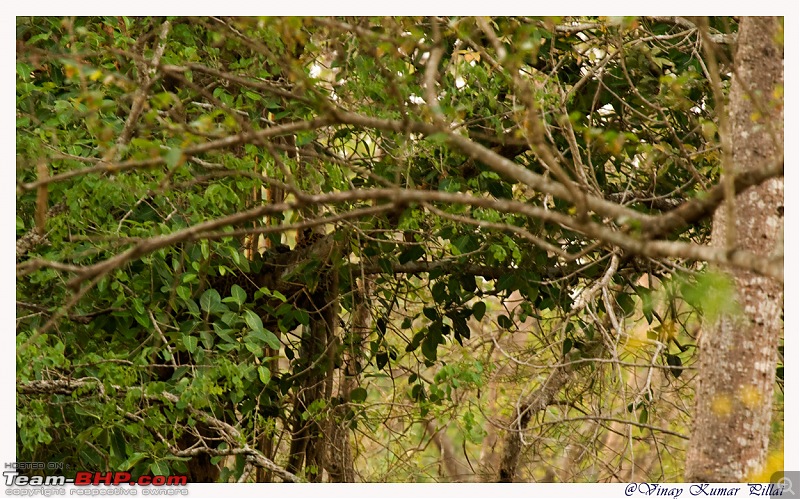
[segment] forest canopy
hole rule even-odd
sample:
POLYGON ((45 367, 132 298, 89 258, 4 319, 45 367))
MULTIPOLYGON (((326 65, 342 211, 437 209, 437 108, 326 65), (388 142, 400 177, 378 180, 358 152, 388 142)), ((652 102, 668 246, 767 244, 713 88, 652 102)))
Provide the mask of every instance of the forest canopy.
POLYGON ((767 452, 782 452, 783 127, 782 20, 745 29, 748 18, 621 17, 290 17, 18 17, 16 23, 16 252, 17 461, 65 462, 72 469, 189 476, 190 481, 254 482, 533 481, 564 482, 683 481, 687 456, 693 429, 695 384, 713 360, 699 361, 705 336, 714 325, 752 312, 738 294, 746 278, 765 294, 764 338, 750 337, 767 370, 749 393, 767 412, 761 463, 767 452), (761 46, 763 82, 738 77, 760 62, 746 48, 761 46))

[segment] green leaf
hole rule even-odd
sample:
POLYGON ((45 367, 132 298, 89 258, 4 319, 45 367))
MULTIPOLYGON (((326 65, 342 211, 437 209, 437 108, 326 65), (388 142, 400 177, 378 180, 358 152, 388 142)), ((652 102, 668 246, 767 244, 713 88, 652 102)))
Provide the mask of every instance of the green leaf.
POLYGON ((213 326, 217 335, 224 341, 227 343, 237 343, 235 339, 231 335, 234 331, 233 329, 229 329, 223 328, 216 323, 214 323, 213 326))
POLYGON ((252 334, 264 343, 268 345, 272 349, 276 350, 280 349, 281 344, 280 341, 276 335, 270 331, 262 328, 252 329, 252 334))
POLYGON ((362 403, 366 400, 368 393, 366 389, 362 387, 357 387, 350 392, 350 397, 351 401, 358 403, 362 403))
POLYGON ((442 132, 438 132, 428 136, 425 140, 433 144, 442 144, 446 143, 449 139, 448 134, 442 132))
POLYGON ((439 280, 432 287, 431 292, 432 298, 436 301, 440 303, 446 301, 448 297, 446 285, 443 281, 439 280))
POLYGON ((314 141, 316 137, 315 133, 311 131, 305 131, 297 133, 296 145, 299 147, 306 145, 314 141))
POLYGON ((381 337, 385 335, 386 333, 387 324, 385 318, 381 317, 377 319, 376 323, 377 329, 381 337))
POLYGON ((432 321, 435 321, 440 320, 441 316, 440 315, 436 309, 432 307, 424 307, 423 309, 423 313, 425 317, 432 321))
POLYGON ((249 327, 252 331, 263 329, 263 323, 261 318, 251 310, 245 310, 244 312, 245 322, 249 327))
POLYGON ((563 341, 562 348, 562 355, 567 355, 565 354, 569 353, 573 346, 573 342, 571 338, 567 338, 563 341))
POLYGON ((406 347, 406 352, 411 352, 417 349, 422 341, 425 337, 425 331, 418 331, 414 336, 411 341, 406 347))
POLYGON ((262 356, 264 352, 263 350, 263 346, 250 340, 252 338, 248 336, 245 340, 245 347, 254 355, 258 357, 262 356))
POLYGON ((457 340, 461 343, 461 338, 469 339, 471 335, 471 332, 467 323, 466 318, 459 316, 452 319, 455 334, 454 335, 457 340))
POLYGON ((424 388, 421 384, 417 384, 412 387, 411 393, 411 397, 415 400, 420 402, 425 400, 426 396, 424 388))
POLYGON ((126 455, 127 455, 125 441, 119 428, 115 428, 112 432, 111 439, 111 450, 113 455, 118 459, 126 455))
POLYGON ((388 362, 389 358, 388 353, 384 352, 378 352, 376 355, 376 367, 379 369, 383 369, 384 367, 388 362))
POLYGON ((165 462, 157 461, 150 465, 150 469, 152 474, 159 475, 163 475, 165 476, 170 474, 169 466, 165 462))
POLYGON ((164 156, 165 163, 168 167, 173 168, 182 162, 183 154, 181 148, 170 148, 164 156))
POLYGON ((438 190, 446 192, 458 192, 461 187, 460 183, 455 179, 451 177, 446 177, 439 182, 438 190))
POLYGON ((217 308, 221 303, 221 298, 218 292, 214 289, 207 289, 203 294, 200 299, 200 305, 203 311, 209 313, 213 310, 217 308))
POLYGON ((671 374, 677 379, 682 373, 683 369, 676 369, 676 367, 682 367, 682 362, 681 358, 677 355, 673 354, 666 354, 666 360, 668 365, 675 367, 670 370, 671 374))
POLYGON ((425 250, 423 246, 414 245, 416 246, 412 246, 400 253, 398 260, 400 264, 405 264, 409 262, 418 260, 420 258, 425 254, 425 250))
POLYGON ((460 276, 459 281, 463 290, 472 293, 477 289, 477 283, 474 275, 470 274, 464 274, 460 276))
POLYGON ((493 196, 497 198, 513 198, 513 193, 512 186, 506 182, 498 181, 487 181, 486 187, 489 192, 493 196))
POLYGON ((214 342, 213 336, 211 334, 208 330, 200 330, 200 338, 202 342, 204 347, 209 350, 213 348, 214 342))
POLYGON ((424 357, 430 361, 437 361, 437 351, 441 335, 430 331, 423 341, 421 350, 424 357))
POLYGON ((349 138, 352 133, 352 129, 345 127, 337 130, 334 134, 332 138, 334 139, 345 138, 349 138))
POLYGON ((265 366, 259 366, 258 369, 258 373, 260 381, 265 385, 269 383, 271 376, 270 370, 265 366))
POLYGON ((136 312, 140 314, 144 314, 145 312, 144 304, 140 298, 136 297, 132 301, 133 306, 136 312))
POLYGON ((652 293, 649 289, 641 286, 637 286, 637 293, 642 301, 642 308, 643 314, 649 324, 652 324, 653 320, 653 310, 655 306, 652 293))
POLYGON ((189 352, 193 354, 197 351, 198 343, 198 338, 194 336, 188 335, 184 335, 182 339, 185 347, 189 352))
POLYGON ((475 237, 471 235, 464 235, 452 241, 453 246, 457 249, 460 254, 468 253, 476 250, 480 247, 475 237))
POLYGON ((237 305, 241 306, 246 302, 247 298, 247 293, 239 285, 235 284, 231 288, 231 297, 233 297, 237 305))
POLYGON ((226 304, 222 303, 215 303, 217 304, 213 304, 210 313, 215 314, 222 315, 226 313, 230 312, 230 309, 226 304))
POLYGON ((697 275, 694 283, 688 281, 682 284, 681 289, 683 298, 691 305, 703 311, 707 319, 712 322, 722 314, 733 313, 737 307, 735 298, 736 288, 730 277, 722 272, 708 271, 697 275))
POLYGON ((123 470, 127 470, 133 468, 137 464, 147 457, 147 453, 137 452, 130 456, 124 461, 119 465, 118 469, 123 470))
POLYGON ((503 275, 496 281, 495 288, 496 291, 507 290, 511 291, 515 290, 519 288, 519 280, 517 276, 513 273, 507 273, 503 275))
POLYGON ((484 316, 487 308, 486 304, 482 301, 478 301, 473 305, 472 310, 473 315, 476 320, 481 321, 484 316))
POLYGON ((626 316, 632 314, 635 308, 635 303, 629 294, 619 293, 617 296, 617 302, 622 310, 623 310, 626 316))

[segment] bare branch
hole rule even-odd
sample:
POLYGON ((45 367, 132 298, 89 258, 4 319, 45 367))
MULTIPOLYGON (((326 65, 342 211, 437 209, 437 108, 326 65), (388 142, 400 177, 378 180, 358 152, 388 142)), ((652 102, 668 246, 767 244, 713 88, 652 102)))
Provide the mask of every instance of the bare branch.
POLYGON ((164 51, 166 47, 166 40, 171 24, 167 19, 162 25, 158 37, 158 42, 151 61, 150 62, 150 68, 140 66, 140 72, 138 76, 138 81, 139 85, 134 95, 130 113, 116 142, 114 150, 107 155, 115 160, 119 159, 119 152, 121 148, 129 143, 133 133, 134 128, 143 110, 148 91, 155 81, 156 68, 159 64, 164 51))
MULTIPOLYGON (((657 22, 661 22, 675 25, 684 28, 692 30, 698 30, 698 26, 684 17, 674 16, 647 16, 645 19, 657 22)), ((737 33, 709 33, 708 36, 711 41, 718 44, 732 44, 736 43, 737 37, 737 33)))
POLYGON ((444 48, 442 45, 441 34, 437 19, 432 18, 431 22, 433 33, 433 37, 434 47, 430 50, 428 60, 426 64, 425 74, 424 78, 425 84, 424 88, 426 100, 435 122, 438 126, 442 126, 444 116, 440 107, 436 93, 436 88, 438 81, 438 66, 444 53, 444 48))

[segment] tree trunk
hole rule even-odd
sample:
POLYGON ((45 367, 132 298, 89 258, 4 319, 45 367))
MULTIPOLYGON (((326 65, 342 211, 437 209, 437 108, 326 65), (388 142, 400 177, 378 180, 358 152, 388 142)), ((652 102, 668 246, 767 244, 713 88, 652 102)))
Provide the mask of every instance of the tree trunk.
POLYGON ((348 405, 351 400, 351 392, 359 386, 358 380, 363 360, 363 344, 372 328, 371 315, 367 297, 372 289, 371 280, 360 282, 353 294, 354 304, 350 327, 343 339, 344 346, 342 354, 343 368, 340 372, 338 391, 338 397, 344 403, 334 407, 328 421, 326 460, 325 466, 331 483, 354 483, 356 478, 350 428, 352 413, 348 414, 348 405))
MULTIPOLYGON (((730 269, 740 312, 723 314, 703 332, 700 344, 700 371, 697 379, 694 426, 687 454, 686 480, 694 482, 739 482, 763 466, 767 452, 775 377, 776 352, 782 329, 783 288, 781 283, 744 271, 730 269)), ((782 160, 783 138, 783 52, 776 39, 781 26, 778 18, 746 17, 741 21, 735 64, 735 76, 730 95, 730 136, 722 139, 731 141, 732 163, 723 167, 738 170, 764 168, 769 162, 782 160)), ((723 206, 718 209, 713 219, 712 246, 727 247, 729 226, 735 230, 737 249, 747 250, 767 258, 782 258, 783 202, 783 178, 778 178, 742 192, 735 199, 735 221, 731 221, 723 206)))

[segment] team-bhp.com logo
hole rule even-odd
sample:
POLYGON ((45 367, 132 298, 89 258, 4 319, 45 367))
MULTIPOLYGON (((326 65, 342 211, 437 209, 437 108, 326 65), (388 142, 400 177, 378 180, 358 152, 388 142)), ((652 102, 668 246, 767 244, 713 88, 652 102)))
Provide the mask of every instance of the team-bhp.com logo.
MULTIPOLYGON (((57 492, 51 488, 46 494, 44 488, 36 493, 27 494, 23 493, 26 487, 63 487, 67 485, 82 486, 117 486, 121 485, 142 486, 185 486, 188 482, 186 475, 143 475, 136 477, 127 472, 99 472, 77 471, 74 478, 68 478, 63 475, 51 475, 47 476, 20 474, 20 472, 45 469, 45 463, 9 463, 13 466, 6 465, 7 468, 13 467, 15 471, 3 471, 5 486, 10 487, 24 487, 15 491, 9 490, 5 491, 7 495, 60 495, 64 493, 64 488, 57 492)), ((169 489, 142 489, 143 493, 150 495, 161 495, 169 489)), ((171 489, 168 495, 185 494, 187 489, 171 489)), ((53 466, 47 466, 48 471, 54 471, 53 466)))

